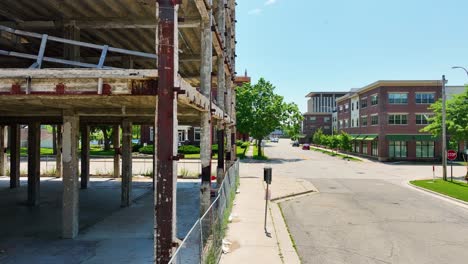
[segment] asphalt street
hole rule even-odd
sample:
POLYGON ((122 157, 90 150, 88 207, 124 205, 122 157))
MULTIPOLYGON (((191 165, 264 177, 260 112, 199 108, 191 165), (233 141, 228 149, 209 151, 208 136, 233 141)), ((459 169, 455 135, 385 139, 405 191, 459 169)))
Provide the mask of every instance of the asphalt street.
MULTIPOLYGON (((318 193, 286 201, 281 203, 282 210, 301 259, 303 263, 468 263, 468 252, 465 248, 468 244, 468 210, 464 208, 409 188, 405 182, 411 179, 432 177, 432 165, 409 165, 387 164, 369 161, 363 162, 347 161, 335 158, 313 151, 305 151, 291 146, 288 140, 280 140, 279 144, 271 143, 265 148, 273 168, 273 174, 281 174, 310 181, 319 189, 318 193)), ((457 167, 454 174, 463 174, 463 167, 457 167)), ((440 176, 440 167, 435 171, 440 176)))

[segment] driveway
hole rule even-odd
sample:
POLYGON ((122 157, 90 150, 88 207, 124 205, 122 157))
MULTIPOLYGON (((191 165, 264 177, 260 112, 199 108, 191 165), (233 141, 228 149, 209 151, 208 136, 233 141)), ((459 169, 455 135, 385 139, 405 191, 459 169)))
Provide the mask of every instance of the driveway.
MULTIPOLYGON (((289 146, 289 140, 280 140, 280 144, 270 143, 266 148, 267 155, 272 159, 269 163, 273 166, 273 174, 304 179, 313 183, 318 188, 319 193, 282 202, 281 207, 303 263, 467 263, 468 253, 465 249, 468 244, 468 210, 464 208, 409 188, 404 183, 411 179, 432 177, 432 165, 405 165, 385 164, 371 161, 359 162, 346 161, 328 156, 314 151, 305 151, 289 146)), ((455 175, 464 173, 464 167, 455 167, 455 175)), ((441 170, 437 167, 436 174, 441 175, 441 170)))

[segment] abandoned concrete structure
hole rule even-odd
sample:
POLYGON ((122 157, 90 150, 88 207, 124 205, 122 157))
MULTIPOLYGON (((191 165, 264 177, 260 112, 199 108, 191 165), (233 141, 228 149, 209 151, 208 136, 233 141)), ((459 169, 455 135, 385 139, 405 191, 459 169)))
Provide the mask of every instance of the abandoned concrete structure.
POLYGON ((10 150, 10 188, 19 186, 19 125, 28 125, 28 204, 33 207, 39 203, 40 185, 39 171, 40 161, 40 124, 56 125, 60 132, 57 141, 62 152, 57 155, 58 165, 63 178, 62 234, 64 238, 75 238, 79 232, 78 209, 80 188, 87 188, 89 176, 89 126, 97 124, 107 124, 122 129, 122 136, 116 128, 114 144, 117 148, 114 167, 117 175, 121 167, 122 186, 121 206, 129 206, 132 194, 131 126, 135 124, 155 125, 155 192, 154 227, 155 263, 167 263, 177 245, 175 237, 175 187, 178 161, 176 138, 178 125, 201 126, 201 160, 202 164, 201 211, 202 215, 210 203, 211 141, 211 126, 217 127, 218 142, 226 142, 226 148, 219 147, 218 178, 222 178, 226 170, 235 161, 235 95, 234 88, 235 64, 235 0, 101 0, 68 0, 62 1, 52 0, 30 1, 5 0, 0 3, 0 126, 0 175, 5 175, 7 140, 10 150), (212 98, 212 83, 218 87, 217 98, 212 98), (79 142, 81 142, 81 179, 79 175, 79 142))

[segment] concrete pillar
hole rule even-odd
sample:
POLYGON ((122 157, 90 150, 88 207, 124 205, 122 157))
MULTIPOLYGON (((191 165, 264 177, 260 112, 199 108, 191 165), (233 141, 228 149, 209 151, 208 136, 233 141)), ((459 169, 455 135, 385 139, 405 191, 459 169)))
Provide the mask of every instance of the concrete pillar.
MULTIPOLYGON (((232 141, 231 132, 232 134, 231 126, 230 124, 226 124, 225 130, 226 136, 226 157, 225 155, 226 161, 226 169, 230 168, 231 164, 232 156, 232 141)), ((232 81, 230 80, 226 82, 226 111, 229 117, 230 116, 232 115, 232 81)))
POLYGON ((128 119, 124 119, 122 123, 122 170, 121 193, 121 207, 127 207, 130 205, 131 201, 132 177, 132 141, 131 143, 132 137, 132 123, 128 119))
POLYGON ((90 163, 90 129, 89 125, 85 124, 80 125, 81 139, 81 189, 87 189, 89 181, 90 163))
MULTIPOLYGON (((201 175, 202 180, 201 184, 200 203, 200 214, 203 215, 210 205, 211 169, 212 136, 211 135, 212 130, 211 121, 211 111, 206 111, 201 113, 200 149, 201 163, 202 168, 201 175)), ((201 93, 206 97, 211 98, 211 83, 212 61, 212 34, 211 29, 212 23, 212 12, 210 9, 209 14, 209 19, 202 22, 201 49, 201 55, 200 78, 201 81, 200 86, 201 93)))
POLYGON ((217 182, 219 186, 222 182, 224 178, 225 173, 224 162, 224 142, 225 136, 223 126, 221 123, 218 127, 217 133, 218 145, 218 155, 217 174, 217 182))
POLYGON ((56 128, 57 133, 56 138, 56 149, 57 147, 56 154, 56 169, 57 177, 63 177, 62 162, 62 134, 63 132, 62 125, 57 125, 57 130, 56 128))
POLYGON ((7 146, 7 137, 8 139, 7 127, 2 125, 0 125, 0 176, 6 176, 7 158, 7 152, 6 154, 7 146))
POLYGON ((120 126, 118 125, 114 125, 113 128, 113 137, 114 153, 114 157, 113 168, 114 166, 113 173, 113 177, 115 178, 119 178, 120 176, 120 126))
POLYGON ((79 117, 71 112, 63 117, 63 191, 62 214, 62 236, 65 238, 74 238, 78 235, 79 227, 79 187, 78 164, 78 151, 79 129, 79 117))
POLYGON ((40 128, 40 122, 33 122, 28 125, 28 186, 28 191, 27 204, 31 206, 36 206, 39 204, 40 192, 40 135, 41 137, 40 128))
POLYGON ((21 132, 20 129, 20 125, 16 124, 10 126, 10 137, 9 141, 10 145, 10 188, 15 188, 20 187, 20 136, 21 132))

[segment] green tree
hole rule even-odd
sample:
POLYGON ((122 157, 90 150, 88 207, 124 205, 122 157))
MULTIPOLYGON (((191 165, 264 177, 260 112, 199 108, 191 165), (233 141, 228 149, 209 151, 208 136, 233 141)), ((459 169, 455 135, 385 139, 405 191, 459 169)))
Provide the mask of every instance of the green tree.
POLYGON ((293 140, 297 140, 299 136, 301 133, 301 125, 303 120, 303 116, 299 110, 298 106, 294 103, 289 103, 291 104, 286 104, 285 108, 286 114, 286 118, 283 122, 282 127, 283 129, 289 137, 293 140))
POLYGON ((283 102, 283 97, 274 93, 275 87, 269 82, 262 78, 255 84, 246 83, 242 86, 237 88, 236 93, 237 128, 240 133, 250 134, 253 138, 257 140, 258 150, 258 155, 263 156, 261 145, 263 139, 276 129, 284 126, 290 118, 290 111, 294 112, 294 107, 283 102))
MULTIPOLYGON (((446 127, 447 133, 450 137, 452 142, 467 141, 468 139, 468 85, 462 94, 455 95, 452 99, 447 100, 446 105, 446 127)), ((429 118, 430 124, 423 128, 421 131, 430 133, 436 137, 440 137, 442 133, 442 101, 440 99, 428 108, 434 112, 434 117, 429 118)), ((466 165, 467 170, 465 178, 468 180, 468 161, 466 165)), ((466 162, 467 160, 466 154, 463 157, 466 162)))
POLYGON ((101 126, 91 127, 91 139, 98 140, 102 140, 104 143, 104 150, 106 151, 110 151, 111 139, 113 131, 112 126, 107 126, 103 125, 101 126))
POLYGON ((329 146, 332 150, 332 151, 337 149, 338 148, 340 144, 340 140, 339 136, 335 134, 335 135, 330 136, 329 142, 329 146))
POLYGON ((350 136, 346 133, 342 131, 339 137, 339 145, 340 149, 346 152, 351 151, 352 149, 352 145, 350 136))
POLYGON ((318 129, 317 129, 313 135, 313 136, 312 140, 314 144, 321 145, 322 145, 323 134, 324 136, 322 129, 320 128, 318 129))

